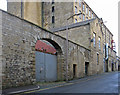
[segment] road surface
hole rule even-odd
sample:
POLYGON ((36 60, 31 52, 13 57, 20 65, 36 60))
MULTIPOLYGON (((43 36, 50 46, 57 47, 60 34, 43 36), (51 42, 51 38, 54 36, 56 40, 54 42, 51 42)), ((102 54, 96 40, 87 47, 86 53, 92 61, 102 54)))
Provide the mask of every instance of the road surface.
POLYGON ((28 92, 26 93, 118 93, 118 78, 120 75, 120 73, 116 72, 109 72, 111 73, 107 73, 99 75, 89 77, 86 79, 87 78, 80 79, 76 81, 72 82, 74 81, 71 81, 65 85, 64 86, 60 86, 51 88, 41 89, 36 91, 28 92))

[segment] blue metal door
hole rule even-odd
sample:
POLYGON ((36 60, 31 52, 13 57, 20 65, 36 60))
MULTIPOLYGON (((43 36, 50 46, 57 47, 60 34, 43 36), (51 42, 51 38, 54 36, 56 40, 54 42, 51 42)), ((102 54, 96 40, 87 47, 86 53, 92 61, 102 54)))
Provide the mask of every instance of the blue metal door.
POLYGON ((36 81, 44 81, 45 77, 45 66, 44 61, 45 59, 44 58, 45 54, 41 52, 36 51, 36 55, 35 53, 36 59, 36 81))
POLYGON ((46 81, 56 81, 57 79, 57 66, 56 62, 57 64, 56 59, 56 55, 46 54, 45 58, 46 56, 46 81))
POLYGON ((56 55, 53 55, 41 52, 36 51, 36 81, 56 81, 57 79, 57 66, 56 55))

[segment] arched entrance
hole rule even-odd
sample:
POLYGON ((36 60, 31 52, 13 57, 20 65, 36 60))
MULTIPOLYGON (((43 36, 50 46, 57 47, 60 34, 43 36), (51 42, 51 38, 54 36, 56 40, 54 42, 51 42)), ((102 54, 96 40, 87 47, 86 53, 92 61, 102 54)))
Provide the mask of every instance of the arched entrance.
POLYGON ((43 40, 38 40, 35 46, 36 51, 35 55, 36 67, 36 81, 56 81, 57 79, 57 71, 58 73, 57 68, 57 54, 62 51, 61 50, 61 49, 58 44, 53 41, 49 39, 45 39, 47 40, 45 41, 44 42, 45 38, 44 40, 42 39, 43 40))

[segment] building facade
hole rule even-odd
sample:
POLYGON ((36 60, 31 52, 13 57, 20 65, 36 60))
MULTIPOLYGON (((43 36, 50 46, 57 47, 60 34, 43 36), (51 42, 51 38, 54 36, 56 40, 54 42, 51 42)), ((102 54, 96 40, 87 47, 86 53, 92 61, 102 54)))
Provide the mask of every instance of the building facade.
POLYGON ((51 2, 29 2, 26 0, 23 1, 25 2, 8 2, 8 12, 9 12, 20 17, 22 17, 22 18, 32 22, 44 28, 49 29, 61 27, 67 25, 68 23, 70 24, 86 20, 91 19, 97 16, 92 9, 88 6, 86 2, 82 0, 75 0, 75 2, 54 2, 54 0, 51 2), (74 14, 77 14, 80 13, 82 14, 78 16, 74 16, 72 19, 71 18, 68 22, 67 19, 74 14))
POLYGON ((7 2, 7 11, 10 13, 22 18, 34 23, 34 24, 38 25, 42 27, 42 3, 39 2, 38 4, 37 0, 35 1, 37 2, 28 2, 28 0, 24 0, 24 2, 7 2))
POLYGON ((104 56, 104 71, 113 71, 118 69, 117 59, 116 54, 115 47, 115 43, 113 39, 113 35, 107 27, 103 24, 102 26, 103 36, 103 40, 104 50, 103 48, 104 56))
MULTIPOLYGON (((36 83, 38 81, 42 82, 51 81, 61 81, 66 80, 66 40, 65 38, 61 36, 44 29, 32 23, 13 15, 1 10, 0 11, 2 15, 0 19, 2 22, 1 26, 2 30, 0 33, 1 38, 0 39, 0 60, 2 67, 1 71, 2 75, 1 79, 2 83, 2 89, 32 84, 36 83)), ((87 65, 90 61, 90 49, 69 40, 68 42, 69 46, 68 55, 68 79, 70 80, 74 78, 80 78, 86 76, 86 74, 89 74, 89 71, 84 68, 86 68, 85 61, 87 65)))
MULTIPOLYGON (((90 49, 90 59, 83 63, 84 65, 85 63, 85 66, 89 68, 88 71, 88 75, 99 74, 97 73, 101 73, 105 72, 103 70, 103 40, 102 42, 103 38, 103 34, 101 30, 100 24, 98 23, 98 19, 90 19, 92 20, 87 20, 82 22, 76 23, 72 25, 70 25, 69 30, 65 30, 64 31, 65 26, 64 28, 62 27, 54 30, 54 33, 64 37, 67 36, 64 34, 68 31, 68 39, 87 48, 90 49)), ((86 56, 88 56, 87 53, 86 56)))
MULTIPOLYGON (((69 2, 30 2, 8 2, 8 11, 9 13, 2 11, 3 16, 1 19, 3 22, 3 28, 2 35, 3 48, 1 49, 2 53, 3 65, 3 86, 6 88, 10 86, 17 86, 34 83, 40 79, 44 81, 50 81, 49 79, 50 77, 47 72, 48 72, 50 66, 47 65, 46 70, 43 69, 44 66, 39 64, 39 57, 43 57, 44 60, 48 55, 53 52, 47 52, 49 49, 47 43, 55 49, 56 53, 51 55, 47 58, 50 59, 52 55, 57 61, 53 67, 57 66, 56 71, 57 72, 52 79, 62 80, 66 80, 66 72, 68 72, 68 79, 79 78, 89 75, 97 74, 102 73, 106 71, 113 71, 117 70, 116 57, 116 53, 113 49, 113 35, 102 22, 98 17, 87 4, 86 2, 79 0, 81 1, 69 2), (67 48, 66 39, 66 34, 68 31, 68 58, 66 57, 67 53, 66 46, 67 48), (43 47, 38 46, 37 51, 35 47, 38 40, 40 40, 39 43, 42 43, 43 47), (41 77, 36 78, 38 70, 41 77), (72 15, 80 13, 77 17, 72 15), (45 45, 43 40, 47 41, 45 45), (68 62, 68 71, 67 69, 67 60, 68 62), (71 18, 67 20, 70 16, 71 18)), ((45 62, 40 62, 45 64, 43 65, 49 64, 45 62)))

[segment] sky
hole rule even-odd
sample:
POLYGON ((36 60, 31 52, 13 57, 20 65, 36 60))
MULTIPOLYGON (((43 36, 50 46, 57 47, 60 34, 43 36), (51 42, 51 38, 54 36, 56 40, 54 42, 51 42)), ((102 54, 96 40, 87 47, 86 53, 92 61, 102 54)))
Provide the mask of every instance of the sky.
MULTIPOLYGON (((86 2, 98 16, 98 17, 103 19, 103 22, 107 22, 108 23, 104 23, 113 34, 114 36, 113 38, 116 44, 116 51, 118 51, 118 3, 120 0, 85 0, 86 2)), ((7 10, 7 5, 6 0, 0 0, 0 9, 7 10)))
POLYGON ((113 38, 116 44, 116 50, 118 53, 118 3, 120 0, 85 0, 87 3, 98 16, 98 17, 103 19, 103 22, 106 22, 107 20, 107 23, 104 23, 113 34, 114 35, 113 38))

